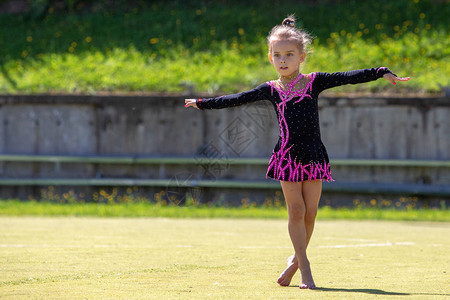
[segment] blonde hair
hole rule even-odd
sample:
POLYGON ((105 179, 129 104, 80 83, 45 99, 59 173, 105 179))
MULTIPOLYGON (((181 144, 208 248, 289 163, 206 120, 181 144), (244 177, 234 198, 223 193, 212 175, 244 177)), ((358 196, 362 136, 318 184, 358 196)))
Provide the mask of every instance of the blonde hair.
POLYGON ((270 32, 267 38, 268 45, 270 54, 272 50, 272 43, 276 40, 289 40, 295 42, 299 49, 303 53, 308 53, 308 47, 312 41, 312 36, 305 31, 295 27, 295 15, 290 15, 282 21, 282 25, 278 25, 273 28, 270 32))

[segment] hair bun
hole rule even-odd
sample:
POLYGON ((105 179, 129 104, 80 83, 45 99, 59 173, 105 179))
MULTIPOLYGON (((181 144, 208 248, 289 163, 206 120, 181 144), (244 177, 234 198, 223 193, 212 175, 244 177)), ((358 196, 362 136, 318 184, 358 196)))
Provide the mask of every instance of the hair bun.
POLYGON ((293 28, 295 28, 295 18, 293 16, 289 16, 283 20, 282 25, 293 28))

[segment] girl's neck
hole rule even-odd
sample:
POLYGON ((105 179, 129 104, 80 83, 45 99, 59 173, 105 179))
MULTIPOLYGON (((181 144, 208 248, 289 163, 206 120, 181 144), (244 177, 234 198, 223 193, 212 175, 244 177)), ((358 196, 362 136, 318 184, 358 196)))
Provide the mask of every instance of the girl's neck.
POLYGON ((293 81, 300 75, 299 71, 297 71, 287 76, 284 76, 280 75, 279 80, 283 83, 289 83, 293 81))

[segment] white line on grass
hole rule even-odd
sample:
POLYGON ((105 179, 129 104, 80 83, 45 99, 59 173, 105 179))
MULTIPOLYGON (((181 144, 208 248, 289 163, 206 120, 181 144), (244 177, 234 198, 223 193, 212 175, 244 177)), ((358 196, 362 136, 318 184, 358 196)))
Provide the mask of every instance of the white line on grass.
MULTIPOLYGON (((413 242, 398 242, 390 243, 392 242, 387 242, 385 243, 373 243, 367 244, 345 245, 336 245, 316 246, 312 246, 312 248, 350 248, 369 247, 379 247, 400 246, 412 246, 416 244, 413 242)), ((259 246, 240 246, 237 248, 246 249, 269 249, 267 248, 274 249, 284 249, 289 248, 289 249, 293 248, 289 246, 284 247, 280 246, 275 247, 259 246)))
POLYGON ((129 247, 129 245, 100 245, 102 244, 96 245, 49 245, 45 244, 37 245, 33 245, 13 244, 0 244, 0 248, 107 248, 116 247, 114 248, 121 247, 129 247))
POLYGON ((398 242, 390 243, 392 242, 388 242, 384 243, 371 243, 367 244, 347 245, 336 245, 322 246, 318 246, 314 248, 349 248, 368 247, 380 247, 399 246, 412 246, 416 244, 412 242, 398 242))
POLYGON ((266 246, 238 246, 238 248, 243 249, 290 249, 293 247, 291 246, 272 246, 274 247, 266 246))
MULTIPOLYGON (((128 245, 101 245, 103 244, 95 245, 48 245, 44 244, 40 245, 34 245, 12 244, 0 244, 0 248, 108 248, 127 247, 131 247, 128 245)), ((416 244, 413 242, 387 242, 383 243, 374 243, 346 245, 332 245, 316 246, 312 246, 312 248, 351 248, 374 247, 379 247, 402 246, 412 246, 416 244)), ((243 249, 291 249, 293 246, 238 246, 238 248, 243 249)), ((176 245, 176 247, 181 248, 188 248, 195 247, 192 245, 176 245)), ((441 245, 433 244, 433 246, 439 246, 441 245)), ((151 247, 149 244, 147 247, 151 247)))

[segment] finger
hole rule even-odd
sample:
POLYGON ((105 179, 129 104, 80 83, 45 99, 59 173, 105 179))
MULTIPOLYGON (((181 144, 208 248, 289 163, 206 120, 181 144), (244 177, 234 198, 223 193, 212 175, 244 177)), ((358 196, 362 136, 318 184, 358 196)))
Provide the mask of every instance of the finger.
POLYGON ((400 81, 406 81, 410 80, 410 77, 399 77, 401 78, 397 77, 396 76, 395 80, 400 81))
POLYGON ((395 77, 391 80, 390 81, 394 84, 392 85, 396 85, 396 82, 394 81, 407 81, 411 78, 409 77, 395 77))
POLYGON ((195 104, 195 99, 185 99, 185 107, 188 107, 193 105, 194 102, 195 104))

